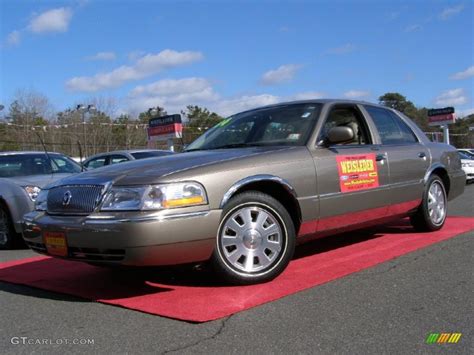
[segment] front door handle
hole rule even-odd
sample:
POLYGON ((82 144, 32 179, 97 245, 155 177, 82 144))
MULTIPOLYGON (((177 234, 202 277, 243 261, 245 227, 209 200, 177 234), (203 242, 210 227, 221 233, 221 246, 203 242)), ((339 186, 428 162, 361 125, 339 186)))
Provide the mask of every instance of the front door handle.
POLYGON ((426 153, 424 152, 419 152, 418 155, 419 158, 426 158, 426 153))

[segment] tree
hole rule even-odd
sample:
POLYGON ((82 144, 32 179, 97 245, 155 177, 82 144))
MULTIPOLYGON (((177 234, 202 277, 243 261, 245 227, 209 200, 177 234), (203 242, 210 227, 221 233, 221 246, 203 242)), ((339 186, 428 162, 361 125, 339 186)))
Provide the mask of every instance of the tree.
POLYGON ((418 108, 410 101, 404 96, 399 93, 389 92, 379 97, 379 103, 383 105, 394 109, 403 113, 410 118, 424 131, 431 131, 434 129, 428 125, 428 118, 427 113, 428 109, 423 107, 424 108, 418 108))
POLYGON ((11 122, 12 130, 12 134, 6 134, 2 135, 2 140, 7 141, 16 141, 20 145, 23 150, 31 149, 38 140, 35 133, 32 131, 36 130, 35 126, 45 126, 53 116, 53 108, 47 97, 41 93, 33 90, 18 90, 15 94, 14 99, 9 108, 9 118, 11 122))
POLYGON ((379 97, 379 103, 385 106, 392 108, 401 112, 406 113, 407 109, 409 111, 416 109, 413 103, 412 102, 407 100, 406 97, 398 93, 389 92, 379 97))
POLYGON ((160 117, 167 115, 166 111, 163 107, 157 106, 152 108, 151 109, 140 113, 138 117, 138 120, 142 123, 148 124, 148 123, 151 118, 160 117))
POLYGON ((210 128, 221 121, 224 118, 213 112, 212 113, 206 108, 202 108, 196 105, 189 105, 186 107, 186 111, 182 111, 182 115, 186 117, 187 121, 186 126, 193 129, 197 129, 200 131, 204 131, 210 128))

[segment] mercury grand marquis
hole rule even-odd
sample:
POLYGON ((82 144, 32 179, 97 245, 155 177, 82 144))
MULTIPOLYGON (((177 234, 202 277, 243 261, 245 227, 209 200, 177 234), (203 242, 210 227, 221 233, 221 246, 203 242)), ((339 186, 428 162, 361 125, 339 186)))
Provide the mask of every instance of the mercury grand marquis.
POLYGON ((272 105, 240 113, 223 120, 189 145, 184 153, 116 165, 66 178, 43 189, 36 200, 36 210, 24 216, 24 239, 33 251, 52 256, 102 265, 159 266, 210 261, 218 273, 231 283, 246 284, 268 281, 280 274, 291 260, 296 244, 323 236, 366 227, 407 216, 416 230, 429 232, 442 228, 446 218, 448 201, 463 193, 466 178, 457 152, 451 145, 430 142, 420 129, 402 113, 372 103, 338 100, 309 100, 272 105))

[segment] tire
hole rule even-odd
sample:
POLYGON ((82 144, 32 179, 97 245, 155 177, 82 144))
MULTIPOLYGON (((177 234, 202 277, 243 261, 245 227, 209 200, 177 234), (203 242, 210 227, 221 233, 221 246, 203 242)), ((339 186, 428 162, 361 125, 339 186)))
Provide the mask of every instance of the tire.
POLYGON ((442 228, 445 222, 447 214, 447 196, 445 187, 443 181, 439 176, 434 174, 429 179, 424 190, 422 203, 415 214, 409 218, 416 231, 425 232, 435 231, 442 228))
POLYGON ((10 249, 13 248, 18 236, 17 235, 14 229, 10 214, 6 206, 0 200, 0 250, 10 249))
POLYGON ((283 205, 271 196, 255 191, 249 191, 237 195, 230 200, 223 210, 221 222, 219 226, 216 241, 216 246, 212 258, 212 264, 219 275, 228 283, 244 285, 270 281, 280 274, 287 266, 293 255, 295 247, 295 228, 292 220, 288 212, 283 205))

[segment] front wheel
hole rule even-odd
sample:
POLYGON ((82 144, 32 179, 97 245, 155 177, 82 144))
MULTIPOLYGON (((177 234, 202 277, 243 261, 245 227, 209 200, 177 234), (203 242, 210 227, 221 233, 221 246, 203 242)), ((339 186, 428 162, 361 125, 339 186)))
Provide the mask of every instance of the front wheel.
POLYGON ((238 195, 231 199, 223 211, 223 217, 219 226, 215 251, 212 260, 215 268, 223 277, 227 281, 234 284, 251 284, 269 281, 279 275, 287 266, 293 255, 295 247, 295 228, 289 213, 277 200, 270 196, 256 191, 249 191, 238 195))
POLYGON ((411 223, 417 231, 435 231, 441 229, 445 222, 447 214, 447 196, 444 184, 440 177, 437 175, 432 175, 429 179, 424 192, 422 203, 418 210, 411 218, 411 223))
POLYGON ((0 249, 12 249, 16 236, 10 216, 8 211, 5 205, 0 201, 0 249))

